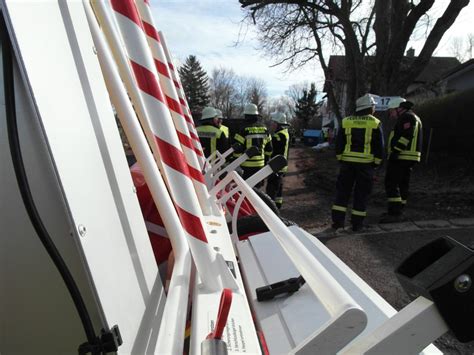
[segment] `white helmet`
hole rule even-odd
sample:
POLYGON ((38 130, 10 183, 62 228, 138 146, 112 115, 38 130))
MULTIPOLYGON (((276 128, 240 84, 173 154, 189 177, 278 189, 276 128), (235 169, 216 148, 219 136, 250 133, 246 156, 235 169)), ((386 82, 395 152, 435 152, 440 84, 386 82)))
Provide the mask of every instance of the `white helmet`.
POLYGON ((387 109, 394 109, 400 107, 400 104, 407 101, 405 100, 407 99, 400 97, 395 97, 390 100, 388 104, 387 109))
POLYGON ((215 110, 217 114, 217 118, 223 119, 223 112, 219 109, 215 109, 215 110))
POLYGON ((279 112, 275 112, 271 114, 271 120, 282 125, 286 125, 287 123, 287 119, 285 113, 279 112))
POLYGON ((202 112, 201 115, 201 119, 199 120, 204 120, 211 119, 217 117, 218 114, 215 108, 211 107, 205 107, 202 112))
POLYGON ((375 106, 376 103, 374 99, 371 94, 365 94, 365 95, 361 97, 356 100, 356 112, 375 106))
POLYGON ((258 109, 256 105, 254 104, 250 103, 246 105, 244 109, 244 115, 259 115, 258 109))

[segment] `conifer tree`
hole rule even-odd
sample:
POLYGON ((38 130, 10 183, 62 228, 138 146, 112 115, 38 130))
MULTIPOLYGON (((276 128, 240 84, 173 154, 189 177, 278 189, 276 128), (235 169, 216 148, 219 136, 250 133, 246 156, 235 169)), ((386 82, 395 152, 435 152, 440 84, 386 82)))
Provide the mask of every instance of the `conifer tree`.
POLYGON ((316 101, 317 92, 315 88, 315 83, 311 83, 309 91, 307 88, 303 89, 302 96, 297 100, 295 114, 297 119, 301 120, 303 128, 306 128, 309 121, 317 115, 318 107, 316 101))
POLYGON ((209 104, 209 86, 207 73, 203 69, 200 63, 194 55, 189 55, 186 60, 184 65, 179 68, 179 72, 184 91, 186 95, 191 112, 195 120, 199 119, 199 115, 203 108, 209 104))

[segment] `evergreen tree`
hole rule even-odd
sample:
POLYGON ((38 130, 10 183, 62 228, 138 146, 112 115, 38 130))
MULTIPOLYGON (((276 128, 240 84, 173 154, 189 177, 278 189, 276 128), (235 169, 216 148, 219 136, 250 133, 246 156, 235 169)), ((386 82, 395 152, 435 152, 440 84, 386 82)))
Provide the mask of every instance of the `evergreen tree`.
POLYGON ((183 66, 179 68, 179 72, 185 94, 187 98, 190 109, 194 119, 198 119, 203 108, 209 104, 209 86, 207 73, 203 69, 200 63, 194 55, 189 55, 186 60, 183 66))
POLYGON ((302 96, 297 100, 295 114, 296 118, 300 120, 302 124, 302 128, 306 128, 310 120, 316 117, 318 108, 316 101, 317 92, 315 88, 315 83, 311 83, 309 91, 307 88, 303 89, 302 96))

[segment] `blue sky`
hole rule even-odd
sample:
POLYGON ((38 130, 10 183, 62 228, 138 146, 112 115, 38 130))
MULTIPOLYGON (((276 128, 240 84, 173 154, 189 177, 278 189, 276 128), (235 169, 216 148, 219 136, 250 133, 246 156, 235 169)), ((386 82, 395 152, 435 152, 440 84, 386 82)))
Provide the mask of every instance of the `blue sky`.
MULTIPOLYGON (((277 97, 284 94, 290 85, 300 83, 304 81, 315 81, 320 90, 324 79, 317 63, 309 65, 300 70, 289 73, 284 73, 284 67, 270 67, 273 63, 270 58, 265 58, 263 52, 258 50, 259 46, 253 27, 242 27, 240 21, 244 15, 237 0, 152 0, 151 4, 157 28, 165 34, 168 44, 176 60, 183 62, 190 53, 196 55, 206 71, 210 72, 213 68, 222 66, 228 68, 232 68, 237 74, 262 78, 266 83, 270 97, 277 97), (238 46, 235 44, 241 36, 238 46)), ((455 37, 462 37, 469 33, 474 33, 474 27, 471 22, 474 17, 474 5, 472 1, 461 13, 453 26, 444 37, 435 54, 439 56, 451 55, 451 40, 455 37)), ((433 16, 440 15, 440 9, 449 0, 437 0, 433 9, 433 16)), ((412 41, 411 44, 418 53, 421 49, 422 41, 412 41)))

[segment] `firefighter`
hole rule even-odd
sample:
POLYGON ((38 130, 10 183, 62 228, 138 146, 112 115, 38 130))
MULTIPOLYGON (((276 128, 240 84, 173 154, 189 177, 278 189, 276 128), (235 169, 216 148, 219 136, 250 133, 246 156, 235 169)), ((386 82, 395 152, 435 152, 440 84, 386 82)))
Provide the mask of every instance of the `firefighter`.
POLYGON ((388 201, 388 210, 386 214, 382 216, 381 223, 388 223, 400 221, 402 218, 402 213, 408 199, 409 183, 412 169, 421 159, 422 135, 422 124, 420 119, 412 110, 413 104, 400 97, 391 100, 388 105, 389 117, 396 120, 395 125, 389 136, 388 143, 388 161, 385 178, 385 188, 388 201))
MULTIPOLYGON (((233 156, 237 157, 253 145, 259 149, 259 154, 248 159, 241 164, 243 171, 243 178, 246 179, 260 170, 270 158, 272 153, 272 142, 267 128, 264 124, 260 122, 260 117, 257 106, 250 103, 245 106, 244 111, 245 124, 234 137, 234 142, 240 147, 233 156)), ((260 182, 257 186, 258 188, 264 183, 260 182)))
POLYGON ((216 109, 218 117, 217 115, 217 117, 219 120, 219 127, 224 133, 227 139, 229 139, 229 128, 226 126, 222 124, 223 120, 223 114, 221 110, 217 109, 216 109))
POLYGON ((216 150, 222 153, 226 151, 229 147, 228 139, 225 135, 223 131, 219 127, 219 123, 218 114, 216 110, 212 107, 205 107, 202 112, 200 122, 199 120, 199 125, 196 129, 203 149, 204 154, 206 158, 213 154, 216 150))
POLYGON ((379 167, 383 159, 383 135, 381 122, 373 114, 375 110, 375 101, 369 93, 356 100, 356 111, 355 115, 344 118, 336 138, 336 156, 340 163, 340 170, 336 186, 337 191, 334 205, 332 207, 332 230, 336 232, 344 228, 347 206, 353 189, 354 189, 353 204, 351 216, 352 231, 357 232, 363 228, 363 221, 366 215, 366 207, 369 195, 372 189, 375 168, 379 167))
MULTIPOLYGON (((287 120, 285 114, 280 112, 276 112, 271 115, 271 129, 273 133, 272 138, 272 144, 273 150, 272 157, 278 155, 282 155, 288 160, 289 147, 290 139, 287 120)), ((275 203, 279 210, 282 206, 283 202, 282 192, 283 186, 283 179, 288 169, 288 165, 287 165, 277 173, 272 174, 267 180, 266 192, 275 203)))

